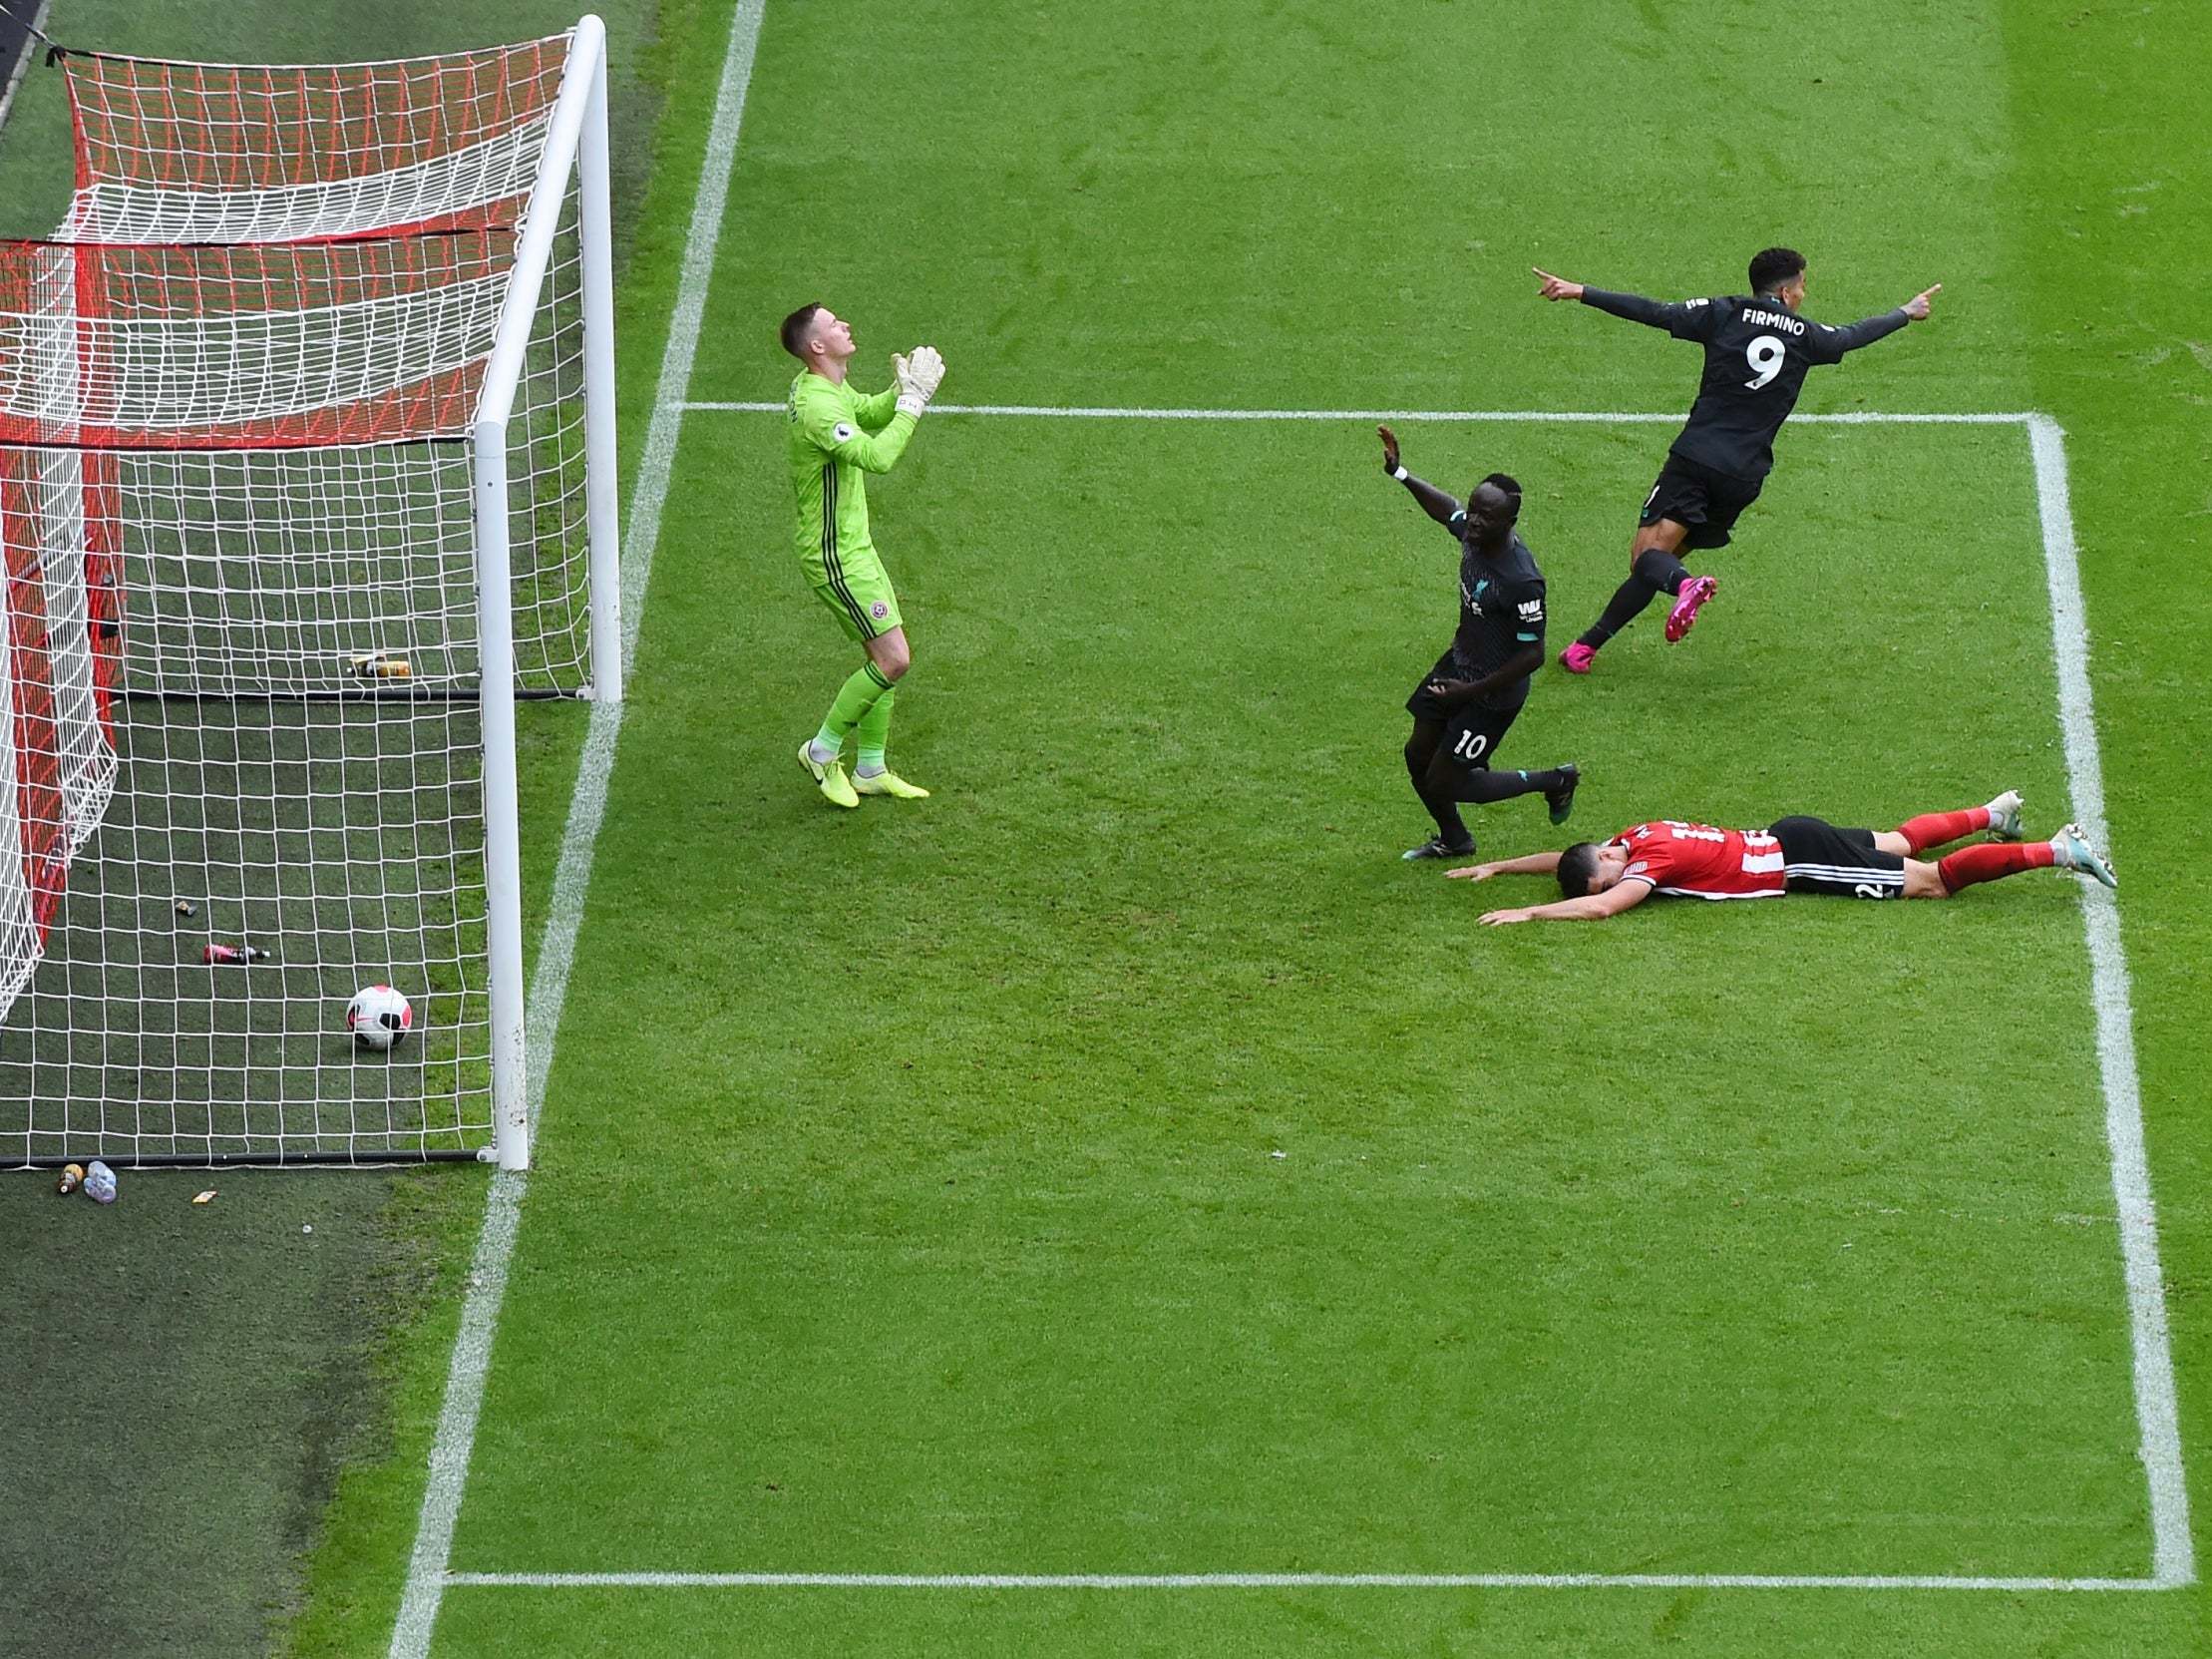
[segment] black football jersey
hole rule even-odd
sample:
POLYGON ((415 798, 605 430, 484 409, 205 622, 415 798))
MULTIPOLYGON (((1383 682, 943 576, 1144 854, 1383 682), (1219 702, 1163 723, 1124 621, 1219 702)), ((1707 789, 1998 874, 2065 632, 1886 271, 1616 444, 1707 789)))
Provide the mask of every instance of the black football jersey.
MULTIPOLYGON (((1466 514, 1455 514, 1449 527, 1460 546, 1460 619, 1450 651, 1455 667, 1469 680, 1484 678, 1533 643, 1541 652, 1544 640, 1546 584, 1529 549, 1516 533, 1501 556, 1491 560, 1461 536, 1466 514)), ((1483 705, 1495 709, 1519 708, 1529 693, 1529 678, 1525 675, 1483 697, 1483 705)))
POLYGON ((1671 452, 1719 473, 1750 482, 1761 480, 1772 467, 1772 439, 1793 409, 1809 367, 1838 362, 1845 353, 1895 332, 1909 321, 1901 307, 1841 328, 1820 323, 1793 312, 1772 297, 1728 296, 1666 302, 1585 286, 1582 302, 1704 345, 1705 362, 1696 400, 1671 452))

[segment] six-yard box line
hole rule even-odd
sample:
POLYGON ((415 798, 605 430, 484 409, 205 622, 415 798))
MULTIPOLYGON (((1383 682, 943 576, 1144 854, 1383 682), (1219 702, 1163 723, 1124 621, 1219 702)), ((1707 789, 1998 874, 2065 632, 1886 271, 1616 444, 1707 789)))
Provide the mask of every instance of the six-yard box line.
MULTIPOLYGON (((505 1587, 1096 1589, 1283 1588, 1571 1588, 1923 1589, 2089 1592, 2176 1589, 2196 1580, 2171 1358, 2142 1125, 2130 987, 2113 894, 2086 882, 2080 888, 2110 1163, 2130 1317, 2134 1393, 2152 1520, 2153 1558, 2149 1577, 2030 1577, 1891 1574, 1608 1573, 1116 1573, 617 1572, 444 1572, 446 1587, 505 1587)), ((2051 611, 2053 654, 2073 816, 2097 845, 2109 846, 2087 662, 2088 648, 2061 427, 2038 412, 1918 413, 1851 411, 1793 415, 1801 424, 2017 426, 2028 435, 2051 611)), ((938 404, 939 415, 1209 422, 1679 424, 1679 413, 1577 411, 1280 410, 938 404)), ((690 400, 678 405, 682 412, 784 413, 781 402, 690 400)))

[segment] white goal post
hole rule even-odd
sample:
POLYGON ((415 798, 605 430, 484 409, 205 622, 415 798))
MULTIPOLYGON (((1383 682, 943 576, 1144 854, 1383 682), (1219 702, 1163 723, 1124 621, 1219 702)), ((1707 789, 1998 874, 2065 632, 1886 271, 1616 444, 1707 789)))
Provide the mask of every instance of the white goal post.
POLYGON ((516 700, 621 696, 605 29, 588 16, 566 35, 511 47, 370 65, 250 66, 162 62, 59 49, 74 119, 78 189, 55 241, 0 245, 0 1162, 382 1162, 495 1155, 508 1169, 527 1166, 516 700), (417 1028, 388 1054, 355 1048, 342 1018, 354 990, 390 982, 413 1003, 417 1028))

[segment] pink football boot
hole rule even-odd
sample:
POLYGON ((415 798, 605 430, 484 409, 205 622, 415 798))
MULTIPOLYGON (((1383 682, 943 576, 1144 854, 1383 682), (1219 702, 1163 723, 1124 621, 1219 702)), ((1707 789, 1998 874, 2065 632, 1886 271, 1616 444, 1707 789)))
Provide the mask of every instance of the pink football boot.
POLYGON ((1717 580, 1709 576, 1698 576, 1683 585, 1665 622, 1664 635, 1669 643, 1678 642, 1690 629, 1701 607, 1713 598, 1717 590, 1717 580))

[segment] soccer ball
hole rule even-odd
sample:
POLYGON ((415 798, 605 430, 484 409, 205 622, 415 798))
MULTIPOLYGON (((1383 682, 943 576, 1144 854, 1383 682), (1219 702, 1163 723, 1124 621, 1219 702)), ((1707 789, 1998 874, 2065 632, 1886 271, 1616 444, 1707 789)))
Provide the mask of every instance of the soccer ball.
POLYGON ((383 1052, 392 1049, 413 1027, 413 1010, 406 997, 387 985, 374 985, 359 991, 349 1003, 346 1013, 346 1024, 358 1045, 383 1052))

